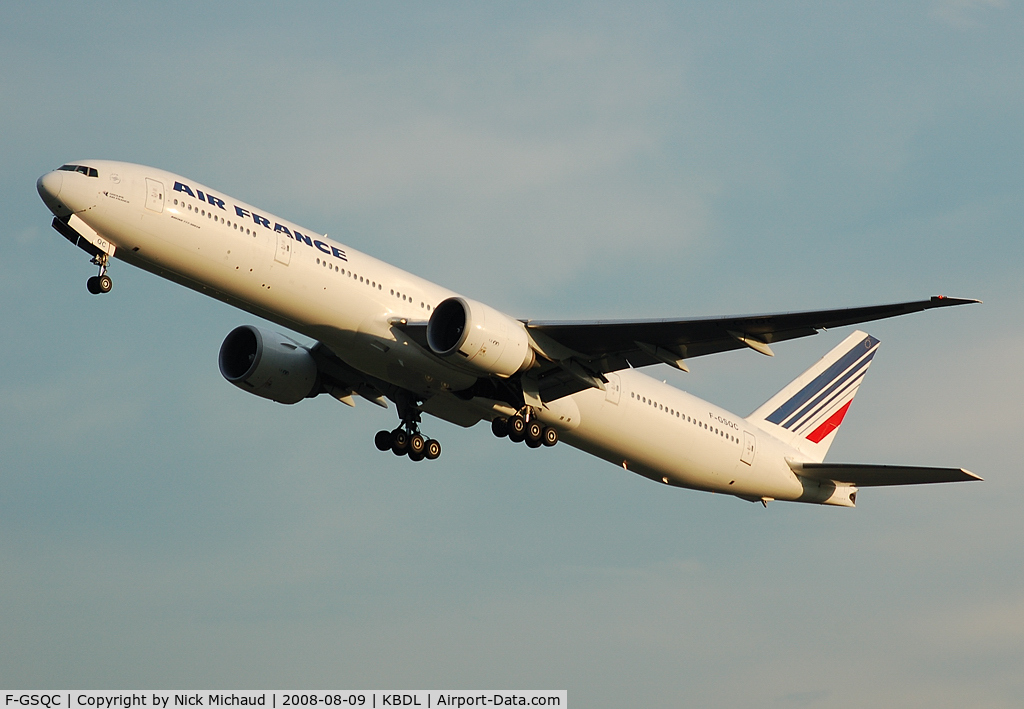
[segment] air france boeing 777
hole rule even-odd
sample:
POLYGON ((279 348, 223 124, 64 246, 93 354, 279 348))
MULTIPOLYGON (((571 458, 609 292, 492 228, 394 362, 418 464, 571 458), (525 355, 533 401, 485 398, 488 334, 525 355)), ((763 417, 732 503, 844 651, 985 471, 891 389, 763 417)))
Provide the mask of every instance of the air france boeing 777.
POLYGON ((388 399, 396 404, 400 425, 375 436, 376 447, 417 460, 438 458, 441 444, 419 432, 423 412, 467 428, 487 419, 496 435, 537 448, 563 442, 665 485, 729 494, 750 501, 786 500, 853 507, 859 487, 980 480, 964 469, 824 463, 827 452, 878 348, 878 340, 860 330, 852 333, 822 359, 747 417, 738 416, 639 372, 640 368, 661 363, 686 371, 687 359, 745 347, 771 356, 773 344, 832 328, 929 309, 979 301, 938 296, 922 301, 834 310, 672 320, 557 322, 516 319, 190 179, 137 164, 95 160, 67 164, 38 178, 37 191, 54 215, 52 227, 91 256, 99 271, 86 284, 92 294, 107 293, 113 285, 107 271, 112 256, 314 339, 312 346, 248 324, 229 332, 219 352, 220 371, 230 383, 261 397, 288 405, 324 393, 352 406, 357 396, 386 408, 388 399))

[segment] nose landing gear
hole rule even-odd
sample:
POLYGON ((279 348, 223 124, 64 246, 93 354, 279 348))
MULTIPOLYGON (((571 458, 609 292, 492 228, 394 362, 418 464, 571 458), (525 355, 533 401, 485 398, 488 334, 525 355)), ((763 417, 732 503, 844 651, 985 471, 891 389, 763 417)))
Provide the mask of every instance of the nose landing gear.
POLYGON ((109 258, 108 254, 102 253, 93 258, 91 262, 99 267, 99 275, 91 277, 87 280, 87 288, 90 293, 94 294, 108 293, 112 288, 112 279, 106 274, 109 258))

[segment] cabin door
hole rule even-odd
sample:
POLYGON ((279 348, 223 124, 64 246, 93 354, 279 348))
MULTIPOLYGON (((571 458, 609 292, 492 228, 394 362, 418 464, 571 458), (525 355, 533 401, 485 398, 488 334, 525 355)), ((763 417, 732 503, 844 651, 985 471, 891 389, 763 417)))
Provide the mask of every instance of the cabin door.
POLYGON ((752 465, 755 453, 755 443, 756 439, 754 435, 745 431, 743 433, 743 446, 740 459, 742 462, 748 465, 752 465))
POLYGON ((621 387, 620 378, 618 374, 611 372, 604 375, 607 380, 605 387, 606 395, 606 401, 617 405, 619 402, 621 391, 621 387))
POLYGON ((164 191, 163 184, 159 181, 148 178, 146 178, 146 208, 156 212, 162 212, 164 204, 164 191))
POLYGON ((287 265, 290 263, 292 239, 291 239, 282 232, 276 232, 277 242, 277 246, 275 260, 280 263, 287 265))

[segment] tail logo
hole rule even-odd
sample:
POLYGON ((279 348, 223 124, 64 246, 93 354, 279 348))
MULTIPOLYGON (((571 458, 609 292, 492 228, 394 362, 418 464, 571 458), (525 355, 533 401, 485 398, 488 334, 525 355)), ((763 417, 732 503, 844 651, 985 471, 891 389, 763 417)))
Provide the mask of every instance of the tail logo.
POLYGON ((814 443, 819 443, 840 425, 848 410, 855 394, 877 349, 879 341, 868 334, 804 387, 767 416, 766 420, 788 430, 803 436, 814 443))

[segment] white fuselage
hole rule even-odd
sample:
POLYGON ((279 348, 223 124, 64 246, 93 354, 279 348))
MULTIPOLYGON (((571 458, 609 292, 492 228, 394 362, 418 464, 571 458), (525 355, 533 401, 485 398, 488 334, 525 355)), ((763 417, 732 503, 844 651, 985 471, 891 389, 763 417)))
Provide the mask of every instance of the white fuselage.
MULTIPOLYGON (((435 305, 456 293, 189 179, 157 169, 107 160, 82 163, 98 169, 98 177, 73 172, 51 173, 40 179, 60 206, 98 235, 101 246, 119 259, 195 289, 320 341, 352 367, 433 400, 424 410, 465 426, 502 414, 502 408, 490 401, 464 402, 449 393, 471 386, 476 377, 448 364, 392 328, 388 320, 427 321, 435 305)), ((630 368, 609 375, 606 390, 591 388, 553 402, 538 411, 540 420, 559 429, 563 441, 633 472, 670 485, 731 494, 750 500, 774 499, 849 504, 832 497, 831 488, 812 488, 794 473, 785 459, 801 459, 799 452, 740 417, 630 368)))

